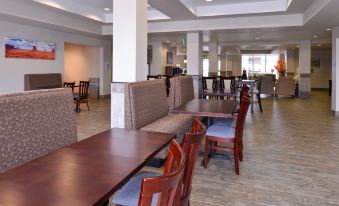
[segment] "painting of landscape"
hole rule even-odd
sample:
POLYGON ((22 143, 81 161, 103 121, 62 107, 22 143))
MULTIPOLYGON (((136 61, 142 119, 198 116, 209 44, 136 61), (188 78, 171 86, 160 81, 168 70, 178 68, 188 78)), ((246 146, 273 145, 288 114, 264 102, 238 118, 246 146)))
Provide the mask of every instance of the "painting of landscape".
POLYGON ((54 60, 55 58, 55 54, 56 44, 54 43, 43 42, 41 41, 27 40, 19 38, 7 38, 9 37, 5 38, 5 57, 10 58, 22 58, 37 59, 54 60))

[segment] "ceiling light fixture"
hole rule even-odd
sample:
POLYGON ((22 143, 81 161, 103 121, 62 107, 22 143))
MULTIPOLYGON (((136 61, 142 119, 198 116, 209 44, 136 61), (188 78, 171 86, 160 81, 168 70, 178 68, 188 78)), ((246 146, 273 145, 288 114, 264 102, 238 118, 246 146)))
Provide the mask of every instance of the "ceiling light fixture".
POLYGON ((212 2, 214 0, 204 0, 207 2, 212 2))
POLYGON ((258 37, 257 36, 256 40, 260 40, 262 38, 258 37))
POLYGON ((147 4, 148 7, 150 7, 150 4, 147 4))
POLYGON ((112 9, 108 8, 104 8, 105 11, 110 11, 112 9))
POLYGON ((318 38, 318 36, 316 35, 312 36, 315 38, 318 38))
POLYGON ((328 28, 324 30, 328 31, 332 31, 332 29, 330 28, 328 28))

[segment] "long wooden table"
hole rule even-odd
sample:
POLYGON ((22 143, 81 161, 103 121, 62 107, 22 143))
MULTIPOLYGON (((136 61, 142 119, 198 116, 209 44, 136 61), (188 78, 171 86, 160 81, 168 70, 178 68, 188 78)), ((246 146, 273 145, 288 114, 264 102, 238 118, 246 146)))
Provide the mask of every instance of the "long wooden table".
POLYGON ((37 206, 41 205, 46 206, 64 206, 68 205, 77 206, 101 205, 107 202, 112 195, 146 164, 145 163, 170 143, 176 134, 170 134, 120 129, 111 129, 82 141, 61 149, 8 171, 0 175, 0 206, 37 206))
POLYGON ((197 116, 212 117, 231 118, 238 104, 239 103, 235 100, 217 100, 211 99, 213 100, 199 99, 193 99, 185 104, 173 110, 172 113, 185 114, 189 114, 197 116))

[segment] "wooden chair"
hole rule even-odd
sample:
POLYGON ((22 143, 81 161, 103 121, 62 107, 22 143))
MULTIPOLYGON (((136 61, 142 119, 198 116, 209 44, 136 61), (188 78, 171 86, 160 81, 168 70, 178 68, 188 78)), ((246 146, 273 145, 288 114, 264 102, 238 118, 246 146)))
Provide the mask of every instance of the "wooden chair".
POLYGON ((113 201, 117 206, 128 205, 151 206, 155 205, 160 206, 170 206, 175 205, 174 202, 178 186, 182 178, 183 173, 185 168, 185 153, 180 145, 174 140, 172 141, 163 174, 162 176, 151 176, 147 177, 139 175, 134 176, 118 193, 113 199, 113 201), (139 185, 141 181, 141 191, 139 185))
POLYGON ((208 90, 211 91, 216 91, 217 89, 217 77, 202 77, 202 82, 203 92, 208 91, 208 90))
POLYGON ((161 79, 161 75, 147 75, 147 80, 152 80, 161 79))
POLYGON ((262 114, 263 111, 261 99, 262 89, 262 81, 263 83, 262 78, 264 77, 260 77, 258 80, 257 85, 257 90, 252 93, 257 96, 259 107, 262 114))
POLYGON ((236 175, 240 174, 239 173, 239 160, 242 161, 243 159, 243 144, 242 140, 243 134, 243 130, 247 112, 250 104, 250 98, 248 94, 244 94, 242 97, 242 102, 237 120, 236 127, 234 128, 227 125, 214 125, 214 124, 207 129, 206 137, 205 150, 204 167, 207 168, 207 166, 209 155, 209 151, 211 151, 211 157, 217 151, 233 151, 234 155, 236 175), (217 143, 222 143, 233 144, 233 147, 219 147, 217 143))
POLYGON ((63 85, 63 87, 70 88, 72 89, 72 94, 74 92, 75 82, 64 82, 63 85))
POLYGON ((186 206, 190 205, 189 200, 192 187, 193 172, 194 172, 195 167, 198 155, 202 141, 205 136, 206 132, 205 126, 198 120, 197 119, 193 119, 192 129, 190 133, 186 133, 183 140, 182 146, 184 151, 186 155, 186 162, 185 171, 183 176, 182 187, 179 187, 177 191, 176 200, 176 205, 186 206))
POLYGON ((80 104, 82 103, 86 103, 87 105, 88 111, 90 111, 89 105, 88 102, 89 90, 89 86, 90 82, 88 81, 80 81, 79 88, 79 93, 75 94, 74 95, 74 101, 76 104, 76 111, 79 112, 80 112, 80 104))

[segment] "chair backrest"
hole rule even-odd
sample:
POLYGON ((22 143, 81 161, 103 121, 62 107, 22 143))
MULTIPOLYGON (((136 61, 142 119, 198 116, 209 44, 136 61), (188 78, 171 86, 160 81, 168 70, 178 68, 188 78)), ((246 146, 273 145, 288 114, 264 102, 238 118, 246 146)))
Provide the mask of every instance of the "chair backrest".
POLYGON ((227 88, 229 88, 232 93, 235 93, 235 87, 236 89, 235 81, 235 77, 233 76, 229 77, 220 77, 220 90, 223 91, 227 88))
POLYGON ((261 79, 261 86, 260 93, 262 94, 266 94, 273 95, 274 93, 274 80, 272 76, 262 76, 261 79))
POLYGON ((277 82, 277 94, 280 95, 295 95, 295 84, 293 79, 291 78, 283 77, 279 77, 278 81, 277 82))
POLYGON ((172 206, 173 204, 177 189, 185 168, 185 153, 179 144, 174 140, 172 141, 169 152, 164 170, 163 176, 157 177, 148 178, 144 178, 142 182, 140 195, 139 200, 139 206, 151 206, 153 197, 155 194, 159 194, 158 199, 157 206, 172 206))
POLYGON ((203 91, 210 90, 217 90, 217 77, 202 77, 202 83, 203 91))
POLYGON ((147 80, 152 80, 161 79, 161 75, 147 75, 147 80))
POLYGON ((62 77, 61 73, 48 73, 46 74, 25 74, 24 77, 24 83, 25 91, 35 90, 44 89, 61 88, 62 86, 62 77))
POLYGON ((76 122, 73 105, 73 96, 70 89, 61 88, 61 89, 40 90, 18 93, 6 94, 0 95, 0 173, 29 161, 37 158, 55 150, 70 144, 75 143, 77 139, 76 122))
POLYGON ((136 130, 141 128, 167 115, 168 115, 169 109, 167 98, 165 82, 162 79, 158 80, 135 82, 126 84, 125 91, 125 128, 130 129, 136 130))
POLYGON ((242 98, 244 94, 249 95, 249 86, 245 85, 243 85, 241 90, 240 93, 240 104, 239 102, 240 106, 242 103, 243 98, 242 98))
POLYGON ((193 121, 192 128, 190 133, 185 133, 182 145, 184 151, 186 155, 186 162, 185 171, 183 177, 183 186, 179 188, 178 189, 177 195, 179 196, 182 201, 188 201, 191 191, 193 174, 197 159, 201 144, 202 141, 205 136, 206 132, 206 128, 205 127, 199 120, 195 119, 193 119, 193 121))
POLYGON ((80 81, 79 86, 79 97, 84 99, 88 98, 89 84, 91 83, 88 81, 80 81))
POLYGON ((169 106, 170 110, 172 110, 184 104, 193 99, 194 99, 194 91, 193 80, 192 76, 178 76, 172 78, 169 99, 169 106))
POLYGON ((235 131, 235 141, 239 142, 242 140, 243 134, 244 122, 245 124, 246 117, 250 103, 250 97, 248 94, 244 93, 242 97, 242 103, 240 106, 239 117, 238 115, 235 131))
POLYGON ((63 86, 67 88, 71 88, 72 90, 72 92, 74 92, 75 82, 64 82, 63 86))

